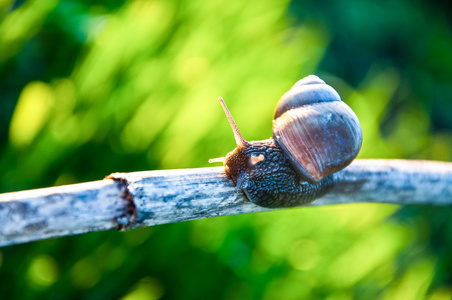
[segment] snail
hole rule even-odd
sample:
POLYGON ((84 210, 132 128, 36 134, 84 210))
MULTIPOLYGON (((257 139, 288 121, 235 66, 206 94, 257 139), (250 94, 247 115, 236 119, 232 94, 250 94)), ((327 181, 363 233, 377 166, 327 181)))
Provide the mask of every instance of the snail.
POLYGON ((273 136, 266 140, 248 142, 243 138, 226 105, 222 98, 218 99, 224 110, 233 131, 237 147, 224 157, 209 160, 209 162, 223 162, 226 172, 236 185, 236 191, 241 190, 251 202, 264 207, 291 207, 306 204, 325 194, 335 184, 332 174, 341 170, 350 164, 357 156, 362 144, 362 131, 358 118, 351 108, 344 103, 337 92, 318 77, 313 74, 300 80, 287 92, 282 96, 276 107, 273 123, 273 136))

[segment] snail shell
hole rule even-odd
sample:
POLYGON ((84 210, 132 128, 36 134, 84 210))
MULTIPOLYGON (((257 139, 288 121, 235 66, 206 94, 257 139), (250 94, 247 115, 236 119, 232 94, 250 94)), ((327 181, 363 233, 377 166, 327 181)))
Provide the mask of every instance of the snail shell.
POLYGON ((299 81, 286 93, 282 97, 277 105, 273 122, 273 137, 276 143, 286 155, 297 173, 308 182, 315 184, 324 178, 348 166, 358 154, 362 143, 362 130, 357 116, 340 98, 339 94, 322 80, 313 74, 299 81))

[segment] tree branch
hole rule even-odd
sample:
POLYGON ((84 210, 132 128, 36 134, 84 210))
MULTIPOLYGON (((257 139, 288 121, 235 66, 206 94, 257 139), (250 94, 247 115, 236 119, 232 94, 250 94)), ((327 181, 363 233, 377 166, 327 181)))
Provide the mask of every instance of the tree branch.
MULTIPOLYGON (((223 167, 209 168, 154 171, 127 173, 115 173, 100 181, 34 190, 10 193, 0 195, 0 246, 15 244, 48 238, 116 228, 127 229, 218 216, 266 211, 272 210, 251 204, 242 193, 234 193, 234 185, 225 173, 223 167)), ((328 194, 306 206, 317 206, 365 202, 376 203, 452 205, 452 163, 427 161, 391 160, 356 160, 350 166, 334 175, 335 186, 328 194)))

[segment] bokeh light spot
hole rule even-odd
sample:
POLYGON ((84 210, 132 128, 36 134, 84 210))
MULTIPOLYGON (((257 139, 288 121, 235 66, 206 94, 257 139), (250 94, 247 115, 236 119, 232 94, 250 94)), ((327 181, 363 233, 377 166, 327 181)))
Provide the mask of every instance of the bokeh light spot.
POLYGON ((52 257, 45 255, 38 255, 31 263, 28 270, 27 277, 30 287, 37 289, 45 288, 53 284, 58 278, 58 266, 56 262, 52 257))
POLYGON ((151 300, 158 299, 164 295, 164 289, 160 281, 154 278, 150 277, 145 277, 138 282, 134 285, 129 293, 121 299, 124 300, 151 300))
POLYGON ((41 130, 47 120, 47 118, 54 102, 54 96, 52 90, 47 84, 40 82, 31 82, 23 90, 20 96, 13 115, 11 122, 9 133, 10 142, 17 148, 21 148, 29 145, 41 130))

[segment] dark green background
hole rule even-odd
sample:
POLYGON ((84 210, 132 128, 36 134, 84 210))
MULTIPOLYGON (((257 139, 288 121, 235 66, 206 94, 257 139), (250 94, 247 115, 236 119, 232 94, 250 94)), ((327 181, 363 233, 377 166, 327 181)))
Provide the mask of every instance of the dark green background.
MULTIPOLYGON (((2 1, 0 5, 0 193, 101 179, 110 173, 162 169, 208 167, 208 158, 221 157, 234 148, 232 132, 216 99, 220 95, 225 98, 245 138, 249 140, 265 139, 271 135, 271 118, 276 101, 296 80, 309 74, 317 74, 336 89, 357 114, 363 128, 364 142, 359 158, 396 158, 452 161, 452 35, 451 10, 446 2, 418 1, 238 1, 113 1, 2 1)), ((450 299, 452 295, 452 209, 363 204, 300 209, 208 219, 135 230, 123 233, 113 231, 92 233, 0 248, 0 299, 7 299, 339 299, 450 299)))

